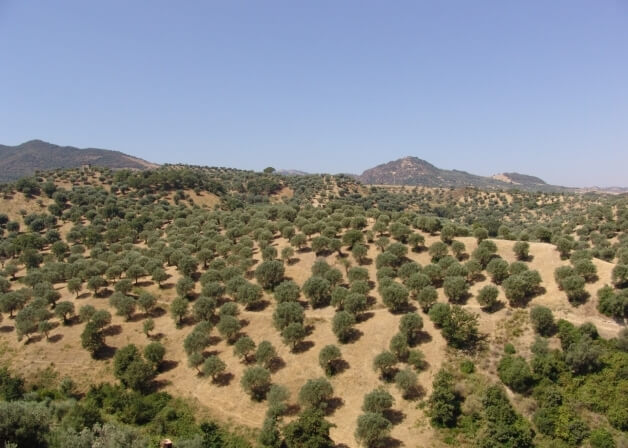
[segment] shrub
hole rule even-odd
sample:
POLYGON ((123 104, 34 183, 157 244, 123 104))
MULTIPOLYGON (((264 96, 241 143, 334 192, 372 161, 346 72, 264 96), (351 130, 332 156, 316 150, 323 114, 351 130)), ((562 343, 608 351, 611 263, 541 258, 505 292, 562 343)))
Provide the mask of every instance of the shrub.
POLYGON ((534 306, 530 312, 530 318, 535 332, 543 336, 550 336, 554 333, 555 329, 555 325, 553 315, 550 309, 546 307, 542 306, 534 306))
POLYGON ((425 357, 423 353, 419 350, 410 350, 407 359, 407 363, 418 371, 425 369, 425 357))
POLYGON ((142 357, 139 351, 135 345, 131 344, 116 351, 114 358, 114 374, 121 382, 125 386, 137 391, 146 390, 150 381, 154 376, 154 371, 151 365, 147 364, 142 357))
POLYGON ((562 279, 561 284, 562 289, 565 291, 570 302, 581 302, 585 300, 588 294, 584 289, 585 283, 585 279, 578 275, 571 275, 562 279))
POLYGON ((216 299, 205 296, 200 296, 195 300, 193 307, 193 314, 195 318, 200 321, 209 321, 214 315, 217 304, 216 299))
POLYGON ((189 304, 188 300, 182 297, 176 297, 172 302, 170 306, 170 312, 178 327, 181 326, 183 319, 187 315, 188 311, 189 304))
POLYGON ((297 283, 291 280, 286 280, 281 283, 275 288, 274 293, 275 298, 278 303, 297 301, 300 295, 300 288, 297 283))
POLYGON ((256 345, 254 341, 250 337, 246 336, 242 336, 235 342, 234 347, 234 354, 239 357, 243 359, 245 363, 249 361, 249 355, 256 349, 256 345))
POLYGON ((344 310, 349 313, 353 315, 357 315, 367 310, 368 308, 368 304, 367 297, 362 293, 356 293, 352 292, 346 297, 344 305, 344 310))
POLYGON ((406 399, 411 397, 414 393, 416 389, 418 376, 415 372, 409 369, 405 369, 396 373, 394 380, 397 387, 402 394, 402 397, 406 399))
POLYGON ((598 304, 597 308, 599 312, 608 316, 616 318, 620 318, 628 317, 628 295, 627 290, 623 290, 617 294, 610 286, 606 285, 597 291, 598 300, 598 304))
POLYGON ((386 439, 388 437, 392 427, 390 421, 378 413, 366 413, 359 416, 357 422, 357 427, 355 433, 355 437, 358 442, 369 448, 381 446, 386 439))
POLYGON ((152 364, 154 369, 157 370, 164 357, 166 352, 165 348, 161 343, 157 342, 153 342, 144 347, 144 357, 152 364))
POLYGON ((535 270, 533 271, 527 271, 508 277, 502 284, 506 297, 512 306, 518 306, 523 305, 526 299, 536 292, 537 289, 541 282, 540 274, 535 270))
POLYGON ((436 303, 430 308, 429 312, 429 316, 432 322, 438 327, 442 327, 445 323, 450 315, 451 309, 450 305, 443 303, 436 303))
POLYGON ((527 391, 531 387, 533 380, 530 369, 526 361, 521 357, 517 357, 510 355, 505 355, 500 361, 498 367, 498 373, 501 381, 511 389, 516 392, 522 393, 527 391))
POLYGON ((489 273, 493 282, 497 284, 501 284, 509 275, 508 268, 508 263, 504 260, 500 258, 493 258, 486 267, 487 272, 489 273))
POLYGON ((518 260, 526 260, 529 256, 529 243, 525 241, 517 241, 513 246, 513 251, 515 255, 518 260))
POLYGON ((451 302, 458 303, 464 300, 468 293, 468 285, 464 277, 460 276, 454 276, 452 277, 446 277, 443 285, 445 294, 451 302))
POLYGON ((271 289, 280 283, 284 279, 285 269, 283 263, 278 260, 267 260, 269 261, 264 261, 255 269, 255 277, 260 286, 265 289, 271 289))
POLYGON ((220 334, 228 340, 226 341, 230 343, 234 342, 234 338, 239 332, 241 328, 241 324, 236 317, 229 315, 223 315, 220 319, 217 325, 217 328, 220 334))
POLYGON ((236 296, 238 303, 243 304, 248 310, 254 307, 261 302, 263 296, 263 292, 262 288, 258 285, 249 282, 245 282, 238 288, 236 296))
POLYGON ((226 365, 219 357, 215 355, 210 355, 203 363, 202 370, 203 374, 212 378, 212 381, 215 381, 218 375, 222 373, 226 369, 226 365))
POLYGON ((378 388, 370 392, 364 396, 363 404, 361 409, 365 412, 380 413, 380 414, 389 409, 394 405, 394 399, 389 392, 382 388, 378 388))
POLYGON ((618 264, 613 268, 611 276, 612 282, 617 288, 623 288, 628 286, 628 265, 624 264, 618 264))
POLYGON ((611 434, 606 429, 602 428, 598 428, 590 432, 589 441, 591 448, 615 448, 616 445, 611 434))
POLYGON ((329 304, 331 292, 331 285, 329 281, 324 278, 316 276, 312 276, 303 284, 303 291, 305 295, 309 300, 312 307, 317 308, 326 306, 329 304))
POLYGON ((475 366, 473 362, 469 360, 463 360, 460 365, 460 371, 466 374, 470 374, 474 372, 475 370, 475 366))
POLYGON ((571 368, 575 374, 584 374, 595 371, 600 367, 600 362, 601 350, 591 339, 589 335, 584 335, 577 341, 571 344, 568 348, 565 354, 565 361, 571 368))
POLYGON ((470 313, 460 306, 454 305, 450 311, 445 321, 442 326, 442 332, 443 336, 451 346, 460 349, 474 345, 478 338, 478 328, 477 315, 470 313))
POLYGON ((595 281, 597 278, 597 268, 590 259, 582 259, 574 262, 573 263, 575 273, 583 278, 588 282, 595 281))
POLYGON ((384 304, 388 307, 390 311, 394 312, 398 312, 406 308, 408 304, 408 290, 402 285, 393 281, 391 284, 383 288, 381 292, 382 297, 384 304))
POLYGON ((307 335, 305 327, 300 323, 294 322, 296 323, 291 323, 287 326, 281 331, 281 336, 284 343, 291 346, 291 350, 294 351, 297 346, 305 337, 307 335))
POLYGON ((290 324, 295 323, 303 323, 305 316, 303 308, 298 302, 284 302, 279 304, 278 304, 273 316, 273 324, 280 332, 290 324))
POLYGON ((341 351, 337 346, 333 345, 327 345, 320 350, 319 357, 319 365, 324 369, 326 376, 331 376, 335 374, 337 369, 336 365, 341 359, 341 351))
POLYGON ((422 317, 415 313, 408 313, 403 315, 400 321, 399 326, 399 330, 401 334, 403 334, 406 340, 409 344, 416 340, 420 333, 423 327, 423 322, 422 317))
POLYGON ((265 398, 271 383, 270 372, 265 368, 257 366, 246 368, 241 379, 241 385, 245 391, 250 395, 253 400, 257 401, 261 401, 265 398))
POLYGON ((298 395, 298 400, 301 405, 306 408, 314 408, 322 410, 326 409, 328 401, 333 397, 333 387, 326 378, 319 378, 317 379, 309 379, 301 388, 298 395))
POLYGON ((270 367, 273 361, 277 356, 276 350, 271 342, 265 340, 260 342, 255 353, 255 358, 256 362, 266 368, 270 367))
POLYGON ((350 313, 346 311, 338 311, 334 316, 332 323, 332 330, 340 342, 343 343, 349 342, 352 337, 354 333, 355 317, 350 313))
POLYGON ((332 425, 324 419, 323 414, 320 410, 312 408, 310 409, 305 409, 296 420, 290 423, 284 428, 283 433, 287 448, 300 448, 305 447, 328 448, 333 448, 335 445, 329 436, 329 432, 332 425))
POLYGON ((454 384, 454 378, 448 371, 441 369, 436 375, 433 382, 433 391, 428 401, 428 415, 430 416, 432 425, 438 427, 452 426, 456 423, 457 417, 460 413, 460 399, 455 391, 454 384))
POLYGON ((379 372, 382 377, 387 380, 391 379, 395 367, 397 363, 397 359, 394 354, 388 351, 384 351, 375 357, 373 363, 374 370, 379 372))
POLYGON ((499 292, 498 288, 492 285, 487 285, 480 289, 476 298, 481 307, 485 310, 490 310, 494 308, 498 302, 497 299, 499 292))
POLYGON ((426 286, 419 292, 417 296, 417 300, 421 307, 424 312, 428 312, 437 301, 438 295, 436 290, 432 285, 426 286))

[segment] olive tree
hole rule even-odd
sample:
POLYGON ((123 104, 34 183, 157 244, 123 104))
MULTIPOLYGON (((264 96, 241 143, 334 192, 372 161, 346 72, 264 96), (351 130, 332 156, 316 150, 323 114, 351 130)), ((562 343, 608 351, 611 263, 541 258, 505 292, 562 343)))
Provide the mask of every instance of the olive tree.
POLYGON ((298 402, 305 408, 315 408, 325 410, 329 401, 333 395, 333 387, 326 378, 318 378, 316 379, 309 379, 301 388, 298 395, 298 402))
POLYGON ((342 343, 346 343, 350 341, 353 336, 355 331, 353 327, 356 321, 354 315, 346 311, 338 311, 334 316, 332 320, 332 330, 338 339, 338 341, 342 343))
POLYGON ((271 379, 270 372, 265 368, 257 366, 246 368, 241 379, 241 386, 251 397, 254 401, 262 401, 265 397, 271 385, 271 379))
POLYGON ((211 355, 203 361, 202 370, 203 374, 211 377, 212 381, 216 381, 218 376, 225 371, 226 365, 219 357, 215 355, 211 355))
POLYGON ((334 375, 337 371, 337 365, 340 360, 342 355, 340 350, 337 346, 333 345, 327 345, 319 352, 319 364, 324 370, 326 375, 330 376, 334 375))
POLYGON ((391 409, 394 404, 394 398, 389 392, 384 389, 380 387, 368 393, 364 397, 363 404, 361 408, 364 412, 380 413, 380 414, 387 410, 391 409))
POLYGON ((388 437, 392 428, 391 422, 379 413, 366 413, 359 416, 357 422, 357 427, 355 433, 355 437, 358 442, 368 448, 374 448, 382 446, 388 437))

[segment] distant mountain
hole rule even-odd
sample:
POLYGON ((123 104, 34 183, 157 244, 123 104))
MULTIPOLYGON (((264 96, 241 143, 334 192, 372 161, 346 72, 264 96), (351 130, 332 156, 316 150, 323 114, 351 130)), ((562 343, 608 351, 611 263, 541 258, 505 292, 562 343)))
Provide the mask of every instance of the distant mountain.
POLYGON ((591 192, 611 194, 628 194, 628 187, 619 187, 615 186, 609 187, 602 187, 595 186, 591 187, 578 188, 578 192, 584 193, 591 192))
POLYGON ((357 177, 362 182, 366 184, 409 185, 432 187, 463 187, 498 188, 518 188, 528 190, 561 191, 570 190, 564 187, 554 186, 545 183, 541 178, 517 173, 502 173, 491 177, 481 176, 458 170, 447 170, 438 168, 426 161, 416 157, 407 157, 383 164, 367 170, 357 177))
POLYGON ((277 174, 278 174, 286 176, 305 176, 310 174, 308 172, 292 169, 279 169, 281 170, 277 170, 277 174))
POLYGON ((130 169, 143 170, 159 167, 157 165, 118 151, 91 148, 81 149, 69 146, 60 146, 39 140, 32 140, 17 146, 8 146, 0 145, 0 181, 8 181, 15 180, 21 177, 32 175, 38 170, 49 170, 61 168, 76 168, 87 164, 115 169, 130 169))
POLYGON ((536 185, 541 186, 545 186, 549 184, 537 177, 513 172, 511 173, 502 173, 492 176, 493 179, 499 180, 508 183, 517 185, 534 186, 536 185))

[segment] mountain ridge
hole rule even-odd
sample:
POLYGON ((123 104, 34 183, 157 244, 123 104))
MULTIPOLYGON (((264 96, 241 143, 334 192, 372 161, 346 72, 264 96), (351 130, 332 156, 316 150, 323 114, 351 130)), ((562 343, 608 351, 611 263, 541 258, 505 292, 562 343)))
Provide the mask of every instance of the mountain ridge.
POLYGON ((76 168, 87 164, 106 167, 114 169, 135 169, 140 170, 156 168, 160 165, 114 150, 95 148, 79 148, 71 146, 62 146, 43 141, 38 139, 34 139, 15 146, 0 145, 0 182, 12 181, 21 177, 33 175, 36 171, 66 168, 76 168))
POLYGON ((571 191, 576 190, 567 187, 551 185, 539 178, 534 176, 513 172, 505 172, 490 176, 481 176, 457 169, 448 170, 439 168, 424 160, 414 156, 409 156, 381 164, 366 170, 361 174, 354 176, 364 184, 401 185, 453 188, 470 187, 507 189, 516 188, 531 190, 556 191, 571 191))

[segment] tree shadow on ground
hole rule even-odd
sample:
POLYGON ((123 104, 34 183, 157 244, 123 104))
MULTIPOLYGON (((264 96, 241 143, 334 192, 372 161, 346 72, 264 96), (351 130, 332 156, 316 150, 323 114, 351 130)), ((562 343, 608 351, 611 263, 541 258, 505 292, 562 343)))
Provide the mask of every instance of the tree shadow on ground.
POLYGON ((414 347, 418 345, 431 342, 433 339, 429 332, 425 331, 421 330, 423 331, 419 331, 417 335, 410 342, 410 347, 414 347))
POLYGON ((175 368, 179 365, 179 362, 175 360, 164 360, 160 363, 159 368, 159 372, 162 373, 167 372, 174 369, 175 368))
POLYGON ((261 300, 259 301, 254 303, 246 308, 247 311, 253 311, 251 312, 261 311, 265 310, 270 304, 271 302, 267 300, 261 300))
POLYGON ((293 416, 298 415, 301 410, 301 409, 300 405, 299 405, 295 403, 287 405, 284 415, 289 416, 293 416))
POLYGON ((348 331, 348 336, 343 340, 343 344, 348 345, 356 342, 362 337, 364 333, 358 329, 354 328, 353 328, 348 331))
POLYGON ((216 378, 211 382, 221 387, 229 386, 234 377, 235 376, 231 373, 227 372, 228 373, 222 373, 216 376, 216 378))
POLYGON ((222 338, 219 337, 214 335, 212 335, 208 337, 208 345, 217 345, 221 340, 222 342, 222 338))
POLYGON ((342 373, 350 368, 350 365, 346 360, 342 359, 332 360, 331 365, 332 369, 335 375, 343 374, 342 373))
POLYGON ((148 313, 148 317, 154 317, 156 318, 161 317, 166 314, 166 310, 163 308, 159 306, 156 307, 148 313))
POLYGON ((312 341, 300 341, 300 342, 296 344, 296 345, 292 351, 292 353, 299 354, 306 352, 314 346, 316 344, 312 341))
POLYGON ((356 321, 357 323, 361 323, 366 321, 374 317, 374 313, 372 312, 363 312, 365 313, 361 313, 356 316, 356 321))
POLYGON ((94 297, 97 298, 104 299, 108 298, 112 295, 114 291, 112 289, 106 288, 99 291, 98 294, 94 294, 94 297))
POLYGON ((101 331, 104 336, 113 336, 121 334, 123 328, 119 325, 110 325, 101 331))
POLYGON ((162 389, 171 384, 171 381, 164 379, 160 380, 154 380, 150 383, 149 387, 149 391, 157 391, 162 389))
POLYGON ((392 437, 386 437, 379 445, 380 448, 397 448, 403 446, 403 443, 399 440, 392 437))
POLYGON ((100 360, 104 360, 113 358, 118 348, 106 345, 105 345, 96 352, 94 358, 100 360))
POLYGON ((410 401, 415 401, 420 399, 424 397, 426 393, 425 389, 420 385, 418 385, 418 384, 406 391, 404 395, 403 396, 404 399, 410 401))
POLYGON ((53 335, 48 338, 48 342, 55 343, 63 339, 64 335, 59 333, 54 335, 53 335))
POLYGON ((149 336, 148 337, 149 339, 154 341, 158 341, 164 338, 165 336, 165 334, 160 332, 158 333, 152 334, 149 336))
POLYGON ((275 356, 269 363, 268 367, 271 372, 271 373, 275 373, 286 366, 286 364, 284 360, 280 357, 279 356, 275 356))
POLYGON ((401 411, 394 409, 388 409, 382 412, 385 418, 391 422, 391 424, 396 425, 400 424, 405 419, 406 415, 401 411))
POLYGON ((326 401, 325 414, 329 415, 333 414, 336 410, 343 406, 344 406, 344 400, 341 399, 343 398, 337 397, 333 397, 326 401))

